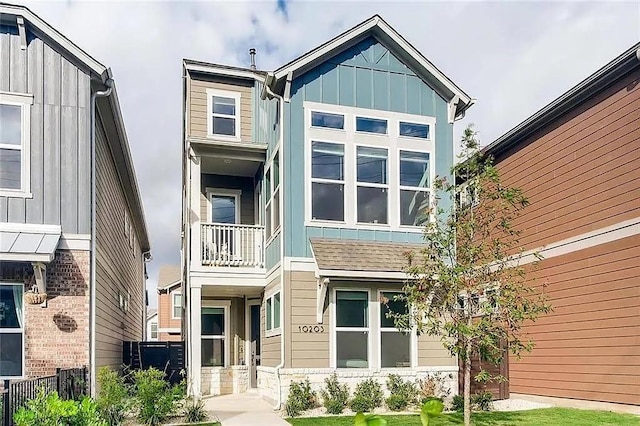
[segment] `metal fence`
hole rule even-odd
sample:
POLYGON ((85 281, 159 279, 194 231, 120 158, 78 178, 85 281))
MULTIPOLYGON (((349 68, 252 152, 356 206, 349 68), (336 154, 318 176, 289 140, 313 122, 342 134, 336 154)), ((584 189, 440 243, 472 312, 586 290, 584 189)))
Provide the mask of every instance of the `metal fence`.
POLYGON ((43 389, 47 392, 57 391, 61 399, 77 399, 88 393, 88 372, 86 367, 63 369, 58 368, 55 375, 13 382, 5 381, 2 393, 2 426, 13 426, 13 415, 28 401, 35 398, 39 390, 43 389))

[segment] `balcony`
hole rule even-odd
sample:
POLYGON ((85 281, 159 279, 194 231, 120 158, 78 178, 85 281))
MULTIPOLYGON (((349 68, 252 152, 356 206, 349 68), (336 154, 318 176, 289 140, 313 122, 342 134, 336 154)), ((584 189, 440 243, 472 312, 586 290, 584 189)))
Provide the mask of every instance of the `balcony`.
POLYGON ((264 268, 264 226, 258 225, 247 225, 216 223, 201 223, 202 266, 238 268, 264 268))

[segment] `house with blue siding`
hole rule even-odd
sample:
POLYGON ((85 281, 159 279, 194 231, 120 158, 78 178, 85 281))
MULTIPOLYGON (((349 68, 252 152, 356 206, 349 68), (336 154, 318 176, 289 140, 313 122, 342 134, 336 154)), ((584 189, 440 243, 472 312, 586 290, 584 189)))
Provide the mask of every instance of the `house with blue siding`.
POLYGON ((376 15, 274 71, 257 70, 254 49, 251 53, 251 68, 240 68, 189 60, 183 61, 183 256, 185 312, 183 326, 187 341, 190 393, 197 396, 244 392, 254 387, 277 407, 286 399, 290 382, 308 377, 313 387, 322 387, 324 379, 333 373, 352 387, 363 377, 374 377, 383 384, 390 373, 413 379, 440 372, 454 394, 457 390, 458 364, 437 338, 399 331, 385 313, 407 309, 393 298, 403 289, 407 253, 419 248, 432 199, 435 176, 448 176, 453 162, 453 125, 474 101, 390 26, 376 15))

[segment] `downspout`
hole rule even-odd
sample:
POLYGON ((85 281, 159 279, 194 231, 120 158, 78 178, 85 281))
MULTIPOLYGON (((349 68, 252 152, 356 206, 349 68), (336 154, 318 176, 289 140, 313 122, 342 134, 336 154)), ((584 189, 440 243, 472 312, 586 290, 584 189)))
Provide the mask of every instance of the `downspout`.
POLYGON ((90 161, 91 165, 91 225, 90 256, 90 358, 90 389, 91 395, 95 395, 96 387, 96 376, 95 372, 96 364, 96 261, 96 99, 99 97, 107 97, 111 95, 113 82, 111 70, 107 69, 103 75, 103 80, 107 89, 103 91, 97 91, 91 94, 90 109, 90 153, 91 157, 90 161))

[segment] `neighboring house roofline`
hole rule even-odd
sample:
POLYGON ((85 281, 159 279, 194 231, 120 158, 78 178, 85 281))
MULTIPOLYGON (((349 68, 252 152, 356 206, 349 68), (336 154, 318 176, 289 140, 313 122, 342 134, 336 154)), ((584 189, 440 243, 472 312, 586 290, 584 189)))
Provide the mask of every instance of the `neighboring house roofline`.
POLYGON ((179 287, 181 284, 182 280, 181 279, 163 286, 158 286, 157 290, 159 294, 160 293, 165 290, 169 291, 176 287, 179 287))
POLYGON ((439 93, 447 92, 446 100, 451 101, 457 98, 455 117, 461 116, 475 101, 443 73, 418 50, 394 29, 380 16, 377 14, 310 51, 302 55, 279 68, 273 74, 273 88, 278 81, 285 79, 290 80, 300 75, 345 49, 349 45, 357 43, 371 33, 376 36, 384 44, 391 45, 393 51, 401 50, 406 53, 410 63, 421 78, 432 77, 427 79, 431 84, 436 84, 439 93))
POLYGON ((193 60, 184 58, 183 61, 183 65, 184 69, 190 72, 219 75, 235 78, 251 80, 257 80, 262 82, 267 73, 265 71, 255 70, 248 68, 238 67, 225 65, 193 60))
POLYGON ((640 65, 640 42, 636 44, 556 99, 504 134, 483 149, 484 154, 494 155, 522 142, 549 123, 601 92, 640 65))

